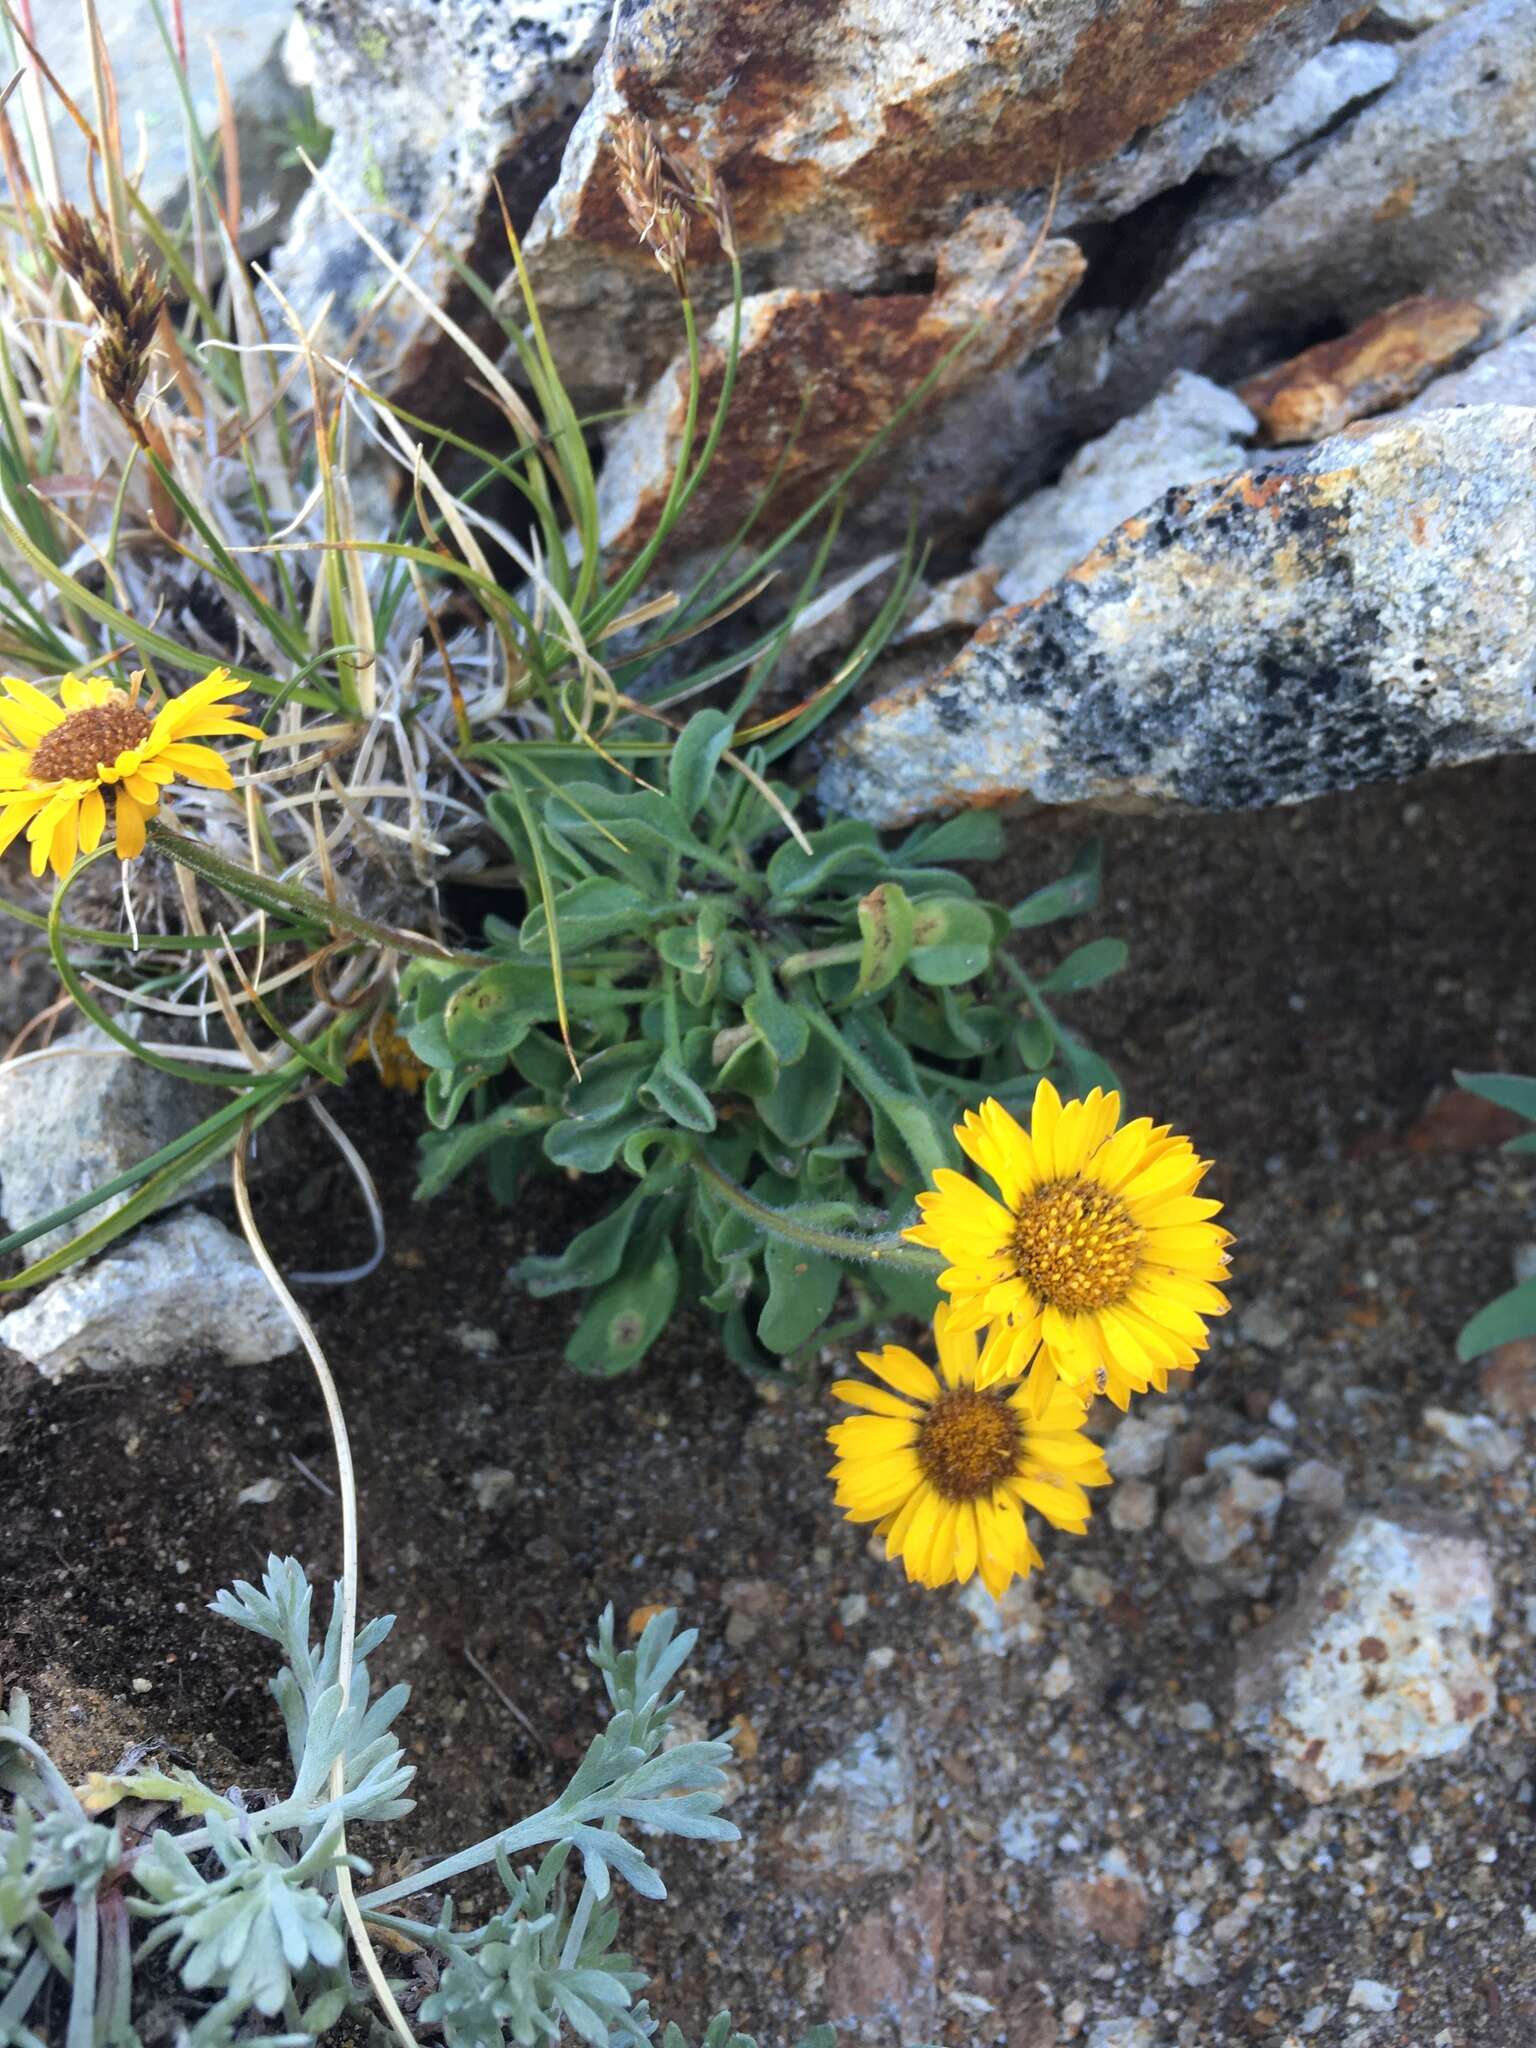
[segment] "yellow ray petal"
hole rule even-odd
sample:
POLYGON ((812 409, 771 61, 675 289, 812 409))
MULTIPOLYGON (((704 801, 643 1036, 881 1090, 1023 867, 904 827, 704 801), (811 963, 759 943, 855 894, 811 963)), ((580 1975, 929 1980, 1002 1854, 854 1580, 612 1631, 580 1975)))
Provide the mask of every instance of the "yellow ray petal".
POLYGON ((86 853, 94 852, 98 848, 105 828, 106 806, 98 788, 86 792, 79 802, 79 838, 81 850, 86 853))
POLYGON ((115 801, 115 848, 118 858, 125 861, 142 855, 146 841, 144 813, 126 790, 119 788, 115 801))
POLYGON ((833 1383, 830 1392, 836 1398, 852 1406, 886 1417, 897 1417, 915 1422, 919 1421, 919 1413, 910 1403, 893 1393, 860 1380, 846 1379, 833 1383))
POLYGON ((936 1399, 941 1391, 939 1381, 926 1363, 910 1350, 897 1346, 887 1346, 879 1353, 858 1353, 859 1360, 899 1392, 921 1402, 930 1402, 936 1399))
POLYGON ((190 742, 178 742, 159 750, 158 759, 172 768, 178 777, 202 786, 222 790, 230 790, 234 786, 231 772, 223 757, 211 748, 190 742))

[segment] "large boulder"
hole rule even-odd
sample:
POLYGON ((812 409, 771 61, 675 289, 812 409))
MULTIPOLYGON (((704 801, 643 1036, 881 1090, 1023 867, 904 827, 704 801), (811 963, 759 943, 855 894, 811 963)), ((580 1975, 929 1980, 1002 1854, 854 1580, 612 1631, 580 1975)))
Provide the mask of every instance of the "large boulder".
POLYGON ((826 805, 891 826, 933 811, 1021 799, 1173 801, 1215 809, 1267 806, 1536 745, 1536 409, 1479 406, 1415 416, 1366 435, 1354 432, 1160 499, 1129 519, 1041 598, 994 615, 945 669, 869 704, 835 746, 820 779, 826 805))

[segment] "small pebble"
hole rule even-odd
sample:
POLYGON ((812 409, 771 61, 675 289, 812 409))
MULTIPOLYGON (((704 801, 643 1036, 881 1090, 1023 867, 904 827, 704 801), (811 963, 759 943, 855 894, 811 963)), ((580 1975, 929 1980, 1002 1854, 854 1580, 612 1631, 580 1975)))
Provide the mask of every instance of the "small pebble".
POLYGON ((1043 1677, 1040 1688, 1042 1696, 1048 1700, 1055 1701, 1064 1697, 1072 1687, 1073 1681, 1072 1667, 1069 1658, 1064 1654, 1059 1654, 1051 1663, 1043 1677))
POLYGON ((1461 1456, 1495 1471, 1508 1471, 1521 1456, 1522 1447, 1519 1439, 1488 1416, 1482 1414, 1464 1415, 1433 1406, 1425 1409, 1423 1417, 1424 1426, 1443 1439, 1461 1456))
POLYGON ((151 1679, 143 1677, 134 1677, 131 1681, 131 1689, 138 1694, 148 1694, 153 1688, 151 1679))
POLYGON ((1420 1841, 1413 1844, 1408 1851, 1408 1862, 1413 1869, 1422 1871, 1430 1867, 1433 1861, 1433 1850, 1427 1842, 1420 1841))
POLYGON ((236 1498, 236 1505, 269 1504, 277 1498, 282 1488, 282 1481, 275 1477, 265 1477, 238 1491, 236 1498))
POLYGON ((1288 1498, 1321 1514, 1336 1515, 1342 1512, 1345 1502, 1345 1482, 1343 1473, 1333 1466, 1321 1460, 1307 1459, 1296 1465, 1287 1476, 1286 1491, 1288 1498))
POLYGON ((1150 1530, 1156 1523, 1158 1507, 1157 1489, 1145 1479, 1124 1479, 1111 1490, 1108 1511, 1110 1523, 1119 1532, 1132 1533, 1150 1530))
POLYGON ((1208 1732, 1215 1727, 1215 1717, 1209 1705, 1202 1701, 1189 1701, 1179 1708, 1177 1715, 1178 1725, 1187 1732, 1196 1733, 1208 1732))
POLYGON ((1094 1567, 1078 1565, 1071 1568, 1067 1575, 1067 1585, 1074 1598, 1086 1605, 1101 1608, 1110 1604, 1114 1597, 1114 1587, 1105 1572, 1094 1567))
POLYGON ((868 1596, 861 1592, 854 1592, 844 1597, 838 1604, 838 1618, 845 1627, 853 1627, 864 1621, 867 1617, 869 1610, 868 1596))
POLYGON ((1147 1416, 1128 1416, 1119 1423, 1106 1448, 1106 1458, 1111 1474, 1118 1480, 1153 1477, 1161 1470, 1168 1439, 1184 1418, 1182 1403, 1166 1402, 1154 1407, 1147 1416))
POLYGON ((1298 1330, 1300 1320, 1295 1311, 1287 1308, 1270 1296, 1259 1296, 1248 1304, 1238 1318, 1238 1334, 1245 1341, 1265 1349, 1281 1349, 1290 1342, 1298 1330))
POLYGON ((1398 2002, 1398 1992, 1380 1981, 1362 1977, 1353 1981, 1347 2002, 1350 2009, 1379 2013, 1389 2012, 1395 2009, 1398 2002))
POLYGON ((1205 1465, 1206 1471, 1218 1471, 1240 1465, 1262 1470, 1286 1463, 1292 1454, 1292 1448, 1283 1438, 1264 1434, 1250 1443, 1231 1443, 1219 1446, 1206 1453, 1205 1465))
POLYGON ((471 1475, 469 1484, 477 1506, 482 1512, 492 1512, 517 1491, 519 1483, 515 1474, 508 1468, 481 1468, 471 1475))

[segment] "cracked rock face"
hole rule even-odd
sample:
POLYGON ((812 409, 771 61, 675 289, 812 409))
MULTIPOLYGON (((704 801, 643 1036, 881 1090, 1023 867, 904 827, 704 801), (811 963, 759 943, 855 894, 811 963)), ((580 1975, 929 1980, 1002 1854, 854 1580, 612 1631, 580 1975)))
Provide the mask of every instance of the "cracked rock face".
MULTIPOLYGON (((1026 355, 1050 331, 1058 311, 1083 274, 1084 260, 1075 242, 1054 239, 1038 249, 1006 208, 976 208, 942 250, 933 291, 874 295, 789 289, 757 295, 744 304, 735 400, 715 459, 677 534, 679 547, 701 546, 732 525, 765 481, 766 452, 783 461, 774 504, 781 522, 801 512, 886 428, 908 394, 941 366, 978 321, 978 335, 942 375, 949 392, 968 388, 1003 363, 1026 355)), ((600 488, 604 537, 616 555, 632 554, 650 536, 680 455, 690 382, 685 357, 656 384, 647 403, 614 435, 600 488)), ((719 395, 732 316, 727 309, 713 323, 701 386, 700 415, 709 419, 719 395)))
MULTIPOLYGON (((319 114, 337 129, 325 184, 413 277, 426 305, 399 289, 322 191, 311 196, 273 271, 306 318, 331 296, 331 342, 415 412, 475 430, 483 402, 426 308, 445 308, 494 351, 500 329, 455 273, 458 260, 504 291, 510 267, 493 176, 520 230, 549 338, 579 411, 629 410, 606 434, 601 532, 620 561, 652 533, 680 445, 686 385, 675 291, 636 239, 615 185, 614 119, 643 115, 666 148, 709 160, 731 200, 747 290, 738 394, 713 473, 691 502, 676 559, 718 542, 785 464, 758 537, 781 530, 860 454, 973 321, 976 339, 855 479, 828 575, 849 581, 900 546, 911 519, 954 567, 887 674, 887 694, 846 729, 821 778, 824 799, 885 823, 979 802, 1108 798, 1240 807, 1280 802, 1531 745, 1529 330, 1536 301, 1536 9, 1516 0, 958 0, 939 8, 888 0, 540 0, 510 12, 488 0, 302 0, 319 114), (1261 459, 1257 438, 1304 452, 1261 459)), ((705 347, 703 410, 720 386, 729 272, 712 234, 694 230, 688 274, 705 347)))
MULTIPOLYGON (((532 0, 511 9, 497 0, 299 0, 317 113, 335 132, 322 174, 326 184, 432 300, 484 334, 493 331, 453 271, 455 257, 496 281, 511 267, 491 179, 499 177, 515 224, 524 226, 553 178, 576 114, 585 101, 610 11, 607 0, 532 0)), ((396 391, 442 402, 431 384, 449 358, 441 336, 406 292, 389 287, 386 270, 322 188, 308 192, 272 265, 279 288, 308 319, 330 298, 330 335, 338 346, 352 339, 351 357, 366 374, 388 377, 396 391)))
POLYGON ((1477 1645, 1492 1627, 1493 1579, 1489 1553, 1476 1537, 1433 1519, 1362 1516, 1322 1554, 1299 1588, 1292 1607, 1239 1644, 1235 1725, 1269 1758, 1275 1774, 1317 1803, 1392 1781, 1414 1765, 1461 1749, 1496 1706, 1495 1678, 1477 1645))
POLYGON ((1127 521, 1043 597, 993 616, 943 672, 869 704, 837 743, 819 781, 823 803, 891 826, 936 810, 1019 799, 1175 801, 1212 809, 1268 806, 1536 745, 1536 409, 1481 406, 1417 416, 1164 497, 1127 521))

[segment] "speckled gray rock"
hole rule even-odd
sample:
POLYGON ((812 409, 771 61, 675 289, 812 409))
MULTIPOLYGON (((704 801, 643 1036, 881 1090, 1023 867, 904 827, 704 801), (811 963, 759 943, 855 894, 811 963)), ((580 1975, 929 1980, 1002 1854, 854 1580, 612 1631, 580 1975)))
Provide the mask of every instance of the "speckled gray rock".
POLYGON ((297 1348, 298 1336, 242 1239, 211 1217, 190 1210, 137 1232, 92 1263, 66 1272, 24 1305, 0 1318, 0 1342, 24 1357, 48 1378, 57 1379, 82 1367, 99 1371, 166 1365, 182 1357, 214 1358, 235 1365, 263 1363, 297 1348))
POLYGON ((1476 1644, 1492 1628, 1493 1572, 1487 1549, 1474 1535, 1432 1518, 1367 1515, 1357 1520, 1324 1551, 1301 1584, 1291 1607, 1238 1645, 1235 1726, 1267 1755, 1275 1774, 1317 1803, 1391 1781, 1419 1762, 1453 1753, 1496 1708, 1495 1678, 1476 1644))
POLYGON ((1293 175, 1261 177, 1218 200, 1186 229, 1182 252, 1143 308, 1119 325, 1109 384, 1130 393, 1179 365, 1226 376, 1259 368, 1258 347, 1283 357, 1273 338, 1328 318, 1347 330, 1387 304, 1425 292, 1477 300, 1490 313, 1497 335, 1510 332, 1536 308, 1536 155, 1529 146, 1536 119, 1536 11, 1527 0, 1484 0, 1402 48, 1400 71, 1388 89, 1319 144, 1293 175))
POLYGON ((853 1883, 870 1876, 900 1873, 910 1865, 914 1854, 916 1785, 912 1751, 905 1716, 899 1710, 885 1717, 877 1727, 855 1737, 839 1754, 821 1763, 812 1775, 803 1802, 783 1831, 782 1844, 799 1869, 813 1871, 822 1882, 853 1883))
POLYGON ((1395 78, 1401 61, 1392 45, 1364 40, 1335 43, 1310 58, 1266 104, 1240 122, 1208 162, 1218 167, 1268 164, 1317 135, 1349 107, 1381 91, 1395 78))
POLYGON ((1409 414, 1418 414, 1461 405, 1496 404, 1536 407, 1536 326, 1514 335, 1488 351, 1465 368, 1435 379, 1402 410, 1409 414))
POLYGON ((1236 395, 1198 375, 1177 371, 1150 404, 1083 448, 1067 466, 1058 484, 1024 500, 991 528, 976 550, 976 566, 998 571, 996 594, 1002 604, 1024 603, 1056 581, 1120 523, 1170 488, 1233 473, 1247 464, 1245 442, 1257 431, 1255 418, 1236 395))
MULTIPOLYGON (((0 1212, 11 1229, 21 1229, 131 1167, 193 1127, 225 1098, 216 1092, 173 1078, 129 1056, 95 1029, 62 1041, 44 1055, 0 1070, 0 1212)), ((37 1238, 24 1248, 23 1257, 32 1264, 120 1207, 131 1197, 125 1193, 95 1208, 74 1223, 37 1238)))
POLYGON ((1343 435, 1235 478, 1176 493, 1127 523, 1044 597, 993 617, 943 672, 868 705, 836 745, 819 780, 826 805, 890 826, 928 813, 1031 795, 1049 802, 1113 798, 1225 808, 1263 807, 1536 745, 1536 409, 1476 407, 1415 417, 1366 437, 1343 435))
MULTIPOLYGON (((514 219, 524 226, 555 172, 572 121, 585 99, 610 12, 607 0, 532 0, 513 9, 496 0, 300 0, 299 12, 309 40, 316 110, 335 132, 323 177, 433 299, 477 322, 474 301, 456 279, 449 257, 469 262, 499 279, 510 267, 491 180, 499 174, 514 219), (429 227, 436 246, 422 247, 422 230, 429 227)), ((283 292, 310 316, 330 294, 332 339, 341 342, 366 312, 369 324, 356 359, 376 374, 388 372, 406 386, 427 376, 439 358, 440 336, 406 294, 389 289, 383 268, 319 191, 309 193, 271 267, 283 292)))

